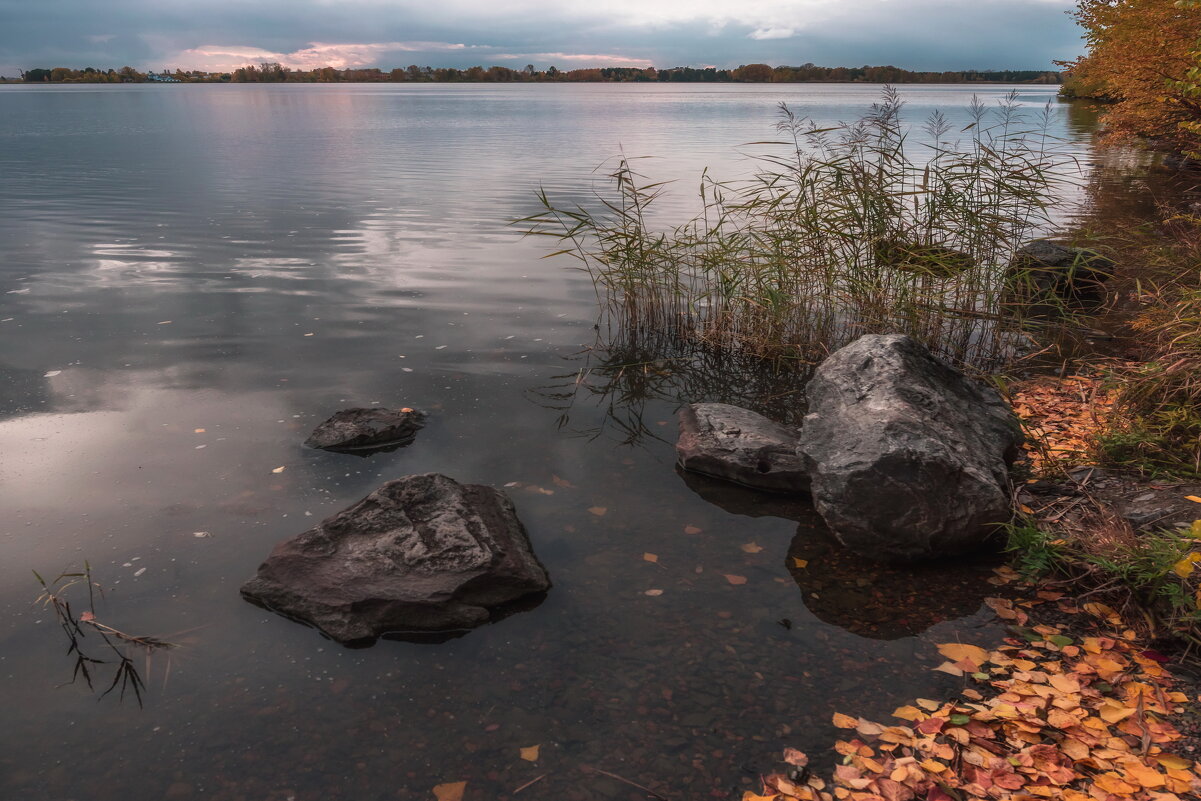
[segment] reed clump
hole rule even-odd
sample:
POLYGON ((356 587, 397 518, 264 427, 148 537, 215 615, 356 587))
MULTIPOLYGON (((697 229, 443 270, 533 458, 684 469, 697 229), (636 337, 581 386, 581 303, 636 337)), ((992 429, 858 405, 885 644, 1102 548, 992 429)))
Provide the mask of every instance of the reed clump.
POLYGON ((702 175, 699 214, 680 225, 657 227, 657 202, 667 187, 637 172, 631 159, 622 158, 611 173, 609 191, 597 194, 596 206, 560 205, 540 190, 541 211, 518 222, 528 233, 553 237, 561 244, 553 254, 576 257, 595 282, 607 329, 666 333, 722 350, 812 363, 863 333, 902 332, 915 336, 952 362, 993 369, 1027 345, 1027 307, 1011 289, 1010 261, 1017 247, 1046 228, 1064 163, 1049 132, 1050 108, 1028 119, 1014 94, 992 108, 973 100, 970 124, 958 130, 938 111, 925 120, 923 143, 913 144, 901 116, 903 101, 888 88, 860 120, 822 129, 781 103, 777 141, 750 143, 763 148, 751 179, 723 183, 702 175))

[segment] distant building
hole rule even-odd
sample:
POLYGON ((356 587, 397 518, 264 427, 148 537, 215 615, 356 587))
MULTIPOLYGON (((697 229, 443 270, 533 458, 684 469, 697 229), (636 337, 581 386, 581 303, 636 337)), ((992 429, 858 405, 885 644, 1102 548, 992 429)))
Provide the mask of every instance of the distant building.
POLYGON ((148 72, 146 77, 148 82, 180 82, 179 79, 167 73, 161 73, 148 72))

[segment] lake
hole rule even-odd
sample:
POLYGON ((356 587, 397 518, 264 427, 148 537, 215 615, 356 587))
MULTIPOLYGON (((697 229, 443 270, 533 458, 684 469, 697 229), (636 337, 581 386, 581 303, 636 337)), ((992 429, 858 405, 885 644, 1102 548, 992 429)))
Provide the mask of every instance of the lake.
MULTIPOLYGON (((953 691, 931 643, 995 635, 985 608, 989 560, 909 571, 875 565, 841 551, 808 508, 676 474, 674 412, 682 402, 733 399, 794 419, 800 410, 793 381, 720 361, 597 349, 596 302, 589 278, 508 223, 535 210, 539 185, 557 199, 587 198, 599 179, 593 168, 616 155, 649 156, 644 173, 681 182, 666 211, 685 209, 703 167, 722 177, 746 174, 745 143, 772 138, 779 101, 823 124, 858 117, 879 95, 874 85, 366 85, 0 86, 0 649, 0 797, 18 799, 354 800, 432 798, 433 785, 464 780, 473 801, 516 799, 644 799, 630 781, 674 798, 739 798, 789 745, 827 759, 833 711, 881 717, 908 699, 953 691), (392 477, 432 471, 508 489, 555 586, 540 604, 445 642, 385 641, 351 650, 242 600, 237 590, 276 543, 347 506, 392 477), (145 702, 98 697, 112 676, 98 665, 95 689, 71 680, 74 661, 34 578, 83 568, 105 589, 96 616, 123 631, 173 639, 184 646, 141 666, 145 702), (302 449, 308 431, 338 408, 373 405, 429 409, 430 422, 410 447, 368 458, 302 449), (519 750, 538 745, 536 763, 519 750)), ((1054 101, 1055 87, 1017 87, 1033 114, 1049 100, 1052 132, 1087 163, 1090 115, 1054 101)), ((1008 87, 903 86, 911 120, 939 108, 959 123, 973 92, 992 104, 1008 87)))

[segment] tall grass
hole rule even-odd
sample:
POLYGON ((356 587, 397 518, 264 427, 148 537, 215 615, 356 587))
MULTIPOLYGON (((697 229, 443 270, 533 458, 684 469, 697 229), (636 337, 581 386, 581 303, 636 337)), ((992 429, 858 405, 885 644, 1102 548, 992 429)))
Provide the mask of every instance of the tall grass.
POLYGON ((734 183, 700 177, 700 213, 682 224, 664 228, 654 225, 656 205, 666 188, 636 171, 633 161, 622 158, 610 175, 610 192, 598 194, 595 208, 559 205, 540 190, 541 211, 520 221, 528 234, 551 236, 561 244, 553 254, 577 258, 594 280, 608 328, 663 332, 720 349, 813 362, 863 333, 904 332, 919 338, 945 357, 959 363, 991 367, 1012 355, 1022 340, 1023 304, 1008 288, 1007 267, 1015 249, 1047 225, 1061 165, 1049 133, 1050 107, 1028 120, 1013 93, 991 109, 975 99, 969 108, 971 123, 957 131, 939 111, 925 120, 923 144, 913 144, 901 116, 903 101, 889 87, 867 115, 856 121, 822 129, 781 103, 776 140, 751 144, 763 148, 752 178, 734 183))

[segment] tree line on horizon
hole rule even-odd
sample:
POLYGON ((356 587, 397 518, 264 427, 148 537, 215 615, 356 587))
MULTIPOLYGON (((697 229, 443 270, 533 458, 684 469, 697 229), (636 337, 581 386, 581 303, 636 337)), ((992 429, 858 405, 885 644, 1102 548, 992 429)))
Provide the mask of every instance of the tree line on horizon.
POLYGON ((265 62, 226 72, 179 70, 142 73, 130 67, 102 70, 90 67, 81 70, 61 67, 31 69, 22 72, 19 81, 27 83, 117 83, 162 81, 181 82, 281 83, 380 82, 698 82, 716 83, 739 82, 762 83, 828 82, 901 83, 961 83, 984 82, 1056 84, 1062 83, 1061 73, 1054 71, 1026 70, 913 71, 893 66, 823 67, 809 63, 799 66, 751 64, 732 69, 685 67, 663 68, 608 67, 560 70, 553 66, 541 71, 530 65, 518 70, 503 66, 456 68, 411 65, 386 71, 379 68, 357 68, 339 69, 327 66, 310 70, 294 70, 275 62, 265 62))

